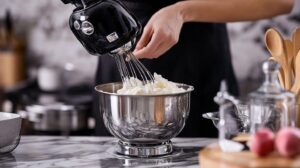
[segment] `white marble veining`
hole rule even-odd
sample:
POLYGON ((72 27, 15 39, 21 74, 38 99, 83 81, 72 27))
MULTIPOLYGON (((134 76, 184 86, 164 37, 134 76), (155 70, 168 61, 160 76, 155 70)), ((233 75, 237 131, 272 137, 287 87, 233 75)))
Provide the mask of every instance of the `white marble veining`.
POLYGON ((23 136, 19 145, 11 154, 0 155, 0 168, 46 168, 50 167, 61 168, 67 167, 102 168, 109 168, 132 167, 138 168, 157 167, 174 167, 197 168, 199 167, 198 156, 199 150, 206 145, 215 142, 215 139, 201 138, 176 138, 172 140, 175 146, 175 150, 172 155, 156 158, 131 158, 118 155, 114 153, 114 146, 117 141, 115 138, 109 137, 73 137, 43 136, 23 136))

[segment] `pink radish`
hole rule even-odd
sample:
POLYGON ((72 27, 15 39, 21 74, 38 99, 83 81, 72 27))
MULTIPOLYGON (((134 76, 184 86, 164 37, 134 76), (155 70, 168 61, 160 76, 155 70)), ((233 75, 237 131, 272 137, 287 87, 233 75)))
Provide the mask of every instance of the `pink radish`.
POLYGON ((276 137, 275 143, 278 151, 282 156, 288 157, 292 157, 297 155, 300 154, 300 130, 296 128, 286 127, 288 128, 282 128, 278 133, 276 137))
POLYGON ((274 142, 275 136, 273 132, 269 129, 265 128, 261 128, 255 133, 251 140, 250 145, 250 150, 256 154, 256 155, 261 156, 265 156, 272 152, 274 149, 274 142))

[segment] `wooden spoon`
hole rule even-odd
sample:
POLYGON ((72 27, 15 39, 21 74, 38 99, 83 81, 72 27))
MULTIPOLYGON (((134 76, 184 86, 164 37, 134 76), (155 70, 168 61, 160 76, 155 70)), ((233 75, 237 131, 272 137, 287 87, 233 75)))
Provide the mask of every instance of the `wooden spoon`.
POLYGON ((291 89, 292 92, 296 95, 300 94, 299 93, 300 87, 300 52, 299 50, 296 56, 294 62, 295 60, 295 81, 292 88, 291 89))
POLYGON ((276 61, 278 62, 283 70, 284 76, 284 88, 290 88, 291 86, 291 79, 290 74, 288 70, 289 69, 288 67, 286 55, 286 48, 283 39, 278 31, 272 28, 268 29, 265 35, 265 41, 267 48, 276 61))
POLYGON ((293 45, 294 47, 293 49, 294 51, 293 50, 294 54, 295 57, 300 49, 300 27, 298 27, 293 33, 292 39, 293 41, 293 45))
POLYGON ((287 66, 287 70, 290 76, 290 86, 286 86, 285 90, 290 90, 292 88, 293 78, 295 73, 294 72, 293 68, 292 68, 294 64, 293 62, 294 58, 293 47, 293 42, 291 40, 287 39, 285 40, 284 41, 284 42, 286 50, 286 54, 287 66))
MULTIPOLYGON (((294 30, 292 37, 293 43, 293 50, 294 60, 297 54, 300 49, 300 27, 296 29, 295 28, 295 32, 294 30)), ((296 60, 295 62, 293 59, 293 64, 292 66, 294 74, 295 72, 296 60)))

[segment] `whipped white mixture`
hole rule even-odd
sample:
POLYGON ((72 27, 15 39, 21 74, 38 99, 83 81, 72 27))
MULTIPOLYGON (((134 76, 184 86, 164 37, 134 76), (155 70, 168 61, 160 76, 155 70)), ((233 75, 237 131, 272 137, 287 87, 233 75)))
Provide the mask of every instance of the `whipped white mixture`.
POLYGON ((164 94, 168 94, 184 92, 186 90, 182 88, 180 88, 173 82, 169 81, 161 76, 155 73, 154 74, 154 83, 143 84, 139 79, 131 77, 128 81, 124 82, 123 83, 123 88, 119 89, 117 92, 118 94, 135 95, 147 95, 164 94))

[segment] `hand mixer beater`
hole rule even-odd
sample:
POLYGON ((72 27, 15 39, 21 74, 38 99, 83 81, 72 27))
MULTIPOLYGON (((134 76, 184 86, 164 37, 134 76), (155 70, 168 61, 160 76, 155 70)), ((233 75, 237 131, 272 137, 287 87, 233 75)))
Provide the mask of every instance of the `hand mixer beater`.
POLYGON ((126 51, 121 51, 113 55, 117 64, 118 70, 120 74, 123 84, 123 85, 130 86, 137 86, 141 84, 145 85, 148 84, 154 83, 154 78, 153 76, 145 66, 134 56, 130 50, 126 51), (141 83, 139 79, 141 79, 141 83))
POLYGON ((70 27, 73 33, 90 54, 100 56, 105 55, 109 55, 113 56, 116 62, 123 84, 131 86, 142 84, 154 83, 154 79, 152 75, 142 63, 132 54, 132 50, 135 46, 137 36, 139 36, 142 28, 140 24, 119 1, 113 0, 61 0, 66 4, 70 3, 74 4, 76 8, 71 15, 69 21, 70 27))

